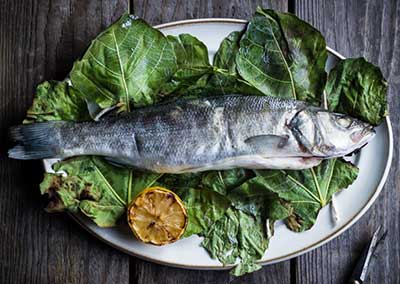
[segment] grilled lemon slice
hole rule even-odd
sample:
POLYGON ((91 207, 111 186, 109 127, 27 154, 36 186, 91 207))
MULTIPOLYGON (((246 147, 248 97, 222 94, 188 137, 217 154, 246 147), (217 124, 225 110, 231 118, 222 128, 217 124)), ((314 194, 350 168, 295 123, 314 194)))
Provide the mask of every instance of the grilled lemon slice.
POLYGON ((128 223, 133 232, 138 239, 146 243, 150 243, 156 245, 164 245, 174 242, 180 238, 186 229, 187 221, 187 215, 182 201, 176 194, 167 189, 160 187, 153 187, 146 189, 135 198, 129 206, 127 214, 128 219, 128 223))

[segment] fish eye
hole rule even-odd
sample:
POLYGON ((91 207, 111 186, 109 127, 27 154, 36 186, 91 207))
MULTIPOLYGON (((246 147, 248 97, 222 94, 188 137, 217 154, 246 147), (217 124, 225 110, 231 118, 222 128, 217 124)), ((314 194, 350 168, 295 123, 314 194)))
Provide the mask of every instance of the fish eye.
POLYGON ((336 123, 340 126, 344 128, 349 128, 352 124, 352 120, 349 118, 342 116, 338 116, 336 120, 336 123))

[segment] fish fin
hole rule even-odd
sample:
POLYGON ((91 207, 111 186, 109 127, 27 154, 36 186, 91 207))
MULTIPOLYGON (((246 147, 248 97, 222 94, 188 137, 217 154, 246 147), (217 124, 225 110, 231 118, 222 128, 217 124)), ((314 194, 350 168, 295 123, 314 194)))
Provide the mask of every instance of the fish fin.
POLYGON ((10 139, 18 144, 8 151, 8 155, 10 158, 26 160, 34 159, 53 158, 59 157, 61 151, 60 142, 57 135, 58 129, 57 125, 66 123, 62 121, 53 121, 51 122, 45 122, 21 125, 10 128, 9 135, 10 139))
POLYGON ((275 146, 273 147, 281 148, 285 146, 287 144, 289 137, 288 135, 280 135, 282 136, 276 135, 256 135, 258 136, 253 136, 246 139, 244 142, 249 145, 258 149, 260 148, 264 148, 268 145, 275 146))
POLYGON ((95 121, 99 121, 109 117, 114 117, 120 115, 116 112, 118 112, 118 105, 115 105, 102 109, 97 103, 89 101, 86 101, 90 117, 95 121))
POLYGON ((114 106, 106 108, 107 109, 104 109, 97 114, 93 119, 94 121, 98 121, 107 117, 109 117, 113 115, 112 111, 116 109, 117 107, 115 104, 114 106))

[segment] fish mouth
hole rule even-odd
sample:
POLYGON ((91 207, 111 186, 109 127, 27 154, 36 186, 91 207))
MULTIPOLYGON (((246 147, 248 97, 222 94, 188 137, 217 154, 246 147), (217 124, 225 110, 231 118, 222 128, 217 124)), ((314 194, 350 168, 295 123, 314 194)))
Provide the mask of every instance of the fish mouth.
POLYGON ((350 136, 352 140, 354 143, 353 147, 340 155, 330 157, 330 158, 346 156, 351 156, 360 152, 362 148, 363 148, 372 140, 376 133, 376 132, 373 126, 369 125, 368 126, 354 133, 350 136))
MULTIPOLYGON (((367 124, 367 126, 350 134, 350 138, 353 143, 349 144, 347 149, 338 150, 333 147, 332 148, 328 146, 320 147, 318 149, 323 157, 328 158, 337 158, 345 156, 350 156, 357 153, 371 141, 375 137, 376 132, 373 126, 367 124)), ((316 156, 320 156, 312 149, 312 153, 316 156)))
POLYGON ((369 125, 368 126, 356 132, 352 133, 350 137, 353 142, 361 147, 368 143, 371 139, 375 136, 376 132, 373 126, 369 125))

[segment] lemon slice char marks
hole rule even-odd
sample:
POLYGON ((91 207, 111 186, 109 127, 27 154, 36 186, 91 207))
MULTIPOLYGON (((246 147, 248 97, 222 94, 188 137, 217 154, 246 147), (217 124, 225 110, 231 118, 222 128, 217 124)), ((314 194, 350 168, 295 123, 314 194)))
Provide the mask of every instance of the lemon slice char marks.
POLYGON ((139 194, 128 207, 128 223, 133 232, 138 239, 144 242, 156 245, 162 245, 174 242, 180 238, 186 229, 187 221, 187 215, 183 203, 177 195, 170 190, 160 187, 151 187, 139 194))

